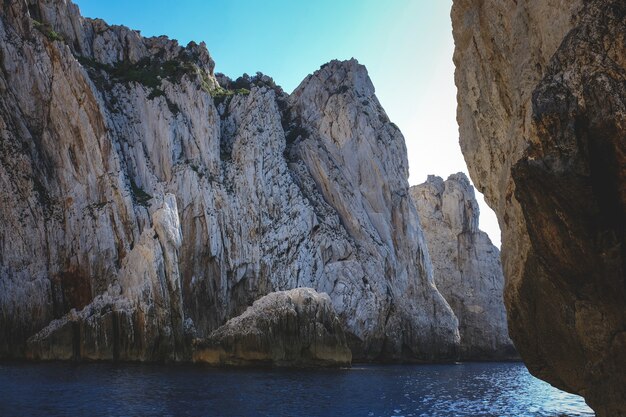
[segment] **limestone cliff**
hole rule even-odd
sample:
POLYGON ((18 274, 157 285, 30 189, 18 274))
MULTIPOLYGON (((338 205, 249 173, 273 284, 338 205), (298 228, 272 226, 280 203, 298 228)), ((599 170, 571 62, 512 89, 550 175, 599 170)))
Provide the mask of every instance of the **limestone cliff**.
POLYGON ((511 337, 531 372, 560 388, 583 395, 599 416, 626 416, 626 140, 626 43, 626 4, 621 0, 595 0, 485 1, 455 0, 452 13, 461 146, 473 180, 497 214, 503 234, 502 256, 506 280, 505 296, 511 337))
POLYGON ((456 317, 433 283, 432 268, 414 205, 408 194, 406 149, 402 135, 381 108, 365 68, 355 61, 331 62, 305 79, 290 96, 263 75, 233 80, 213 74, 214 64, 204 44, 181 46, 166 37, 144 38, 136 31, 81 17, 77 7, 67 0, 9 0, 0 5, 0 257, 0 357, 150 360, 190 360, 192 339, 206 337, 267 293, 308 286, 327 295, 343 327, 355 360, 427 360, 455 359, 459 341, 456 317))
POLYGON ((513 344, 509 339, 503 297, 504 278, 500 261, 500 252, 491 242, 487 234, 479 229, 479 208, 475 197, 473 187, 464 173, 452 174, 445 182, 441 177, 429 176, 426 182, 410 188, 410 194, 417 208, 426 239, 433 267, 436 286, 451 306, 459 321, 459 328, 461 339, 460 358, 466 360, 515 359, 516 353, 513 344))

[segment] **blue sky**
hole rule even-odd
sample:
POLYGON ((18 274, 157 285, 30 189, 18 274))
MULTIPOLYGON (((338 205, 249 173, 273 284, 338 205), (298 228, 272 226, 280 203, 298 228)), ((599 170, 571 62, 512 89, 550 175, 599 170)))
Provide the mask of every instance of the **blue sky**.
MULTIPOLYGON (((458 127, 456 123, 456 91, 453 78, 454 68, 452 62, 453 44, 449 14, 452 0, 319 0, 311 1, 289 0, 181 0, 174 2, 163 0, 75 0, 84 16, 101 18, 111 24, 122 24, 141 31, 144 36, 168 35, 184 45, 191 41, 204 41, 216 63, 216 70, 235 78, 245 72, 253 74, 259 71, 271 76, 290 93, 305 76, 332 59, 348 59, 353 57, 366 66, 376 89, 378 98, 390 117, 401 129, 406 139, 410 169, 410 185, 424 182, 428 173, 445 177, 452 173, 467 170, 458 145, 458 127)), ((499 231, 495 217, 478 194, 481 211, 481 226, 499 247, 499 231)))

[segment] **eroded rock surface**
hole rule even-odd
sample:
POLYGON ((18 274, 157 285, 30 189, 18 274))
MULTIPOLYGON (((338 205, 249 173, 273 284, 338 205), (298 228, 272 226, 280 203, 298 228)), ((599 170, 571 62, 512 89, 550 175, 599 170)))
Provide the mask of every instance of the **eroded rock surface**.
POLYGON ((181 242, 181 234, 175 196, 167 194, 163 203, 152 215, 153 225, 143 231, 138 242, 125 258, 117 281, 80 311, 73 309, 63 317, 53 321, 27 341, 26 356, 33 359, 141 360, 181 360, 189 355, 189 334, 185 339, 183 321, 182 300, 177 255, 181 242))
POLYGON ((194 342, 193 361, 215 365, 264 365, 287 366, 350 366, 352 356, 341 323, 334 310, 330 298, 325 294, 321 294, 310 288, 299 288, 291 290, 271 293, 259 299, 241 315, 231 319, 203 340, 194 342))
POLYGON ((504 279, 498 248, 493 245, 487 234, 479 229, 479 207, 474 194, 474 190, 465 174, 458 173, 449 176, 446 181, 436 176, 429 176, 426 182, 410 188, 410 193, 417 208, 428 246, 434 272, 435 284, 452 308, 459 321, 459 328, 461 339, 460 358, 466 360, 515 359, 517 355, 512 342, 509 338, 503 297, 504 279))
POLYGON ((16 357, 163 360, 190 360, 190 340, 205 337, 267 293, 306 286, 327 293, 345 331, 354 358, 365 360, 442 360, 455 358, 459 341, 456 317, 433 283, 432 268, 413 203, 408 194, 406 151, 403 138, 379 104, 365 68, 354 61, 333 61, 311 75, 289 97, 264 74, 233 80, 213 74, 214 64, 204 44, 181 46, 165 37, 143 38, 136 31, 81 17, 76 6, 65 0, 10 0, 0 6, 0 218, 0 356, 16 357))
POLYGON ((452 12, 455 43, 456 82, 458 89, 461 146, 474 183, 497 213, 503 235, 502 256, 506 280, 505 301, 508 311, 510 334, 531 372, 560 388, 583 395, 599 416, 626 416, 626 229, 626 133, 625 129, 626 71, 626 3, 614 0, 568 1, 546 0, 527 2, 455 0, 452 12))

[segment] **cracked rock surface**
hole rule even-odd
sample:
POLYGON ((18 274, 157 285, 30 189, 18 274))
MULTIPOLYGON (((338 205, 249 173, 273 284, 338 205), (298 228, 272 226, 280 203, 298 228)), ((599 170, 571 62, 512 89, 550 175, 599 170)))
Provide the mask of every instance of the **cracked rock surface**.
POLYGON ((506 280, 505 297, 511 337, 531 372, 559 388, 582 395, 599 416, 626 416, 626 122, 626 43, 626 3, 615 0, 595 0, 485 1, 455 0, 452 12, 460 134, 460 142, 473 181, 496 213, 503 233, 502 258, 506 280))
POLYGON ((267 294, 306 286, 327 294, 355 359, 369 361, 427 361, 456 359, 459 343, 458 320, 433 283, 432 267, 415 208, 408 194, 408 171, 404 138, 380 106, 365 68, 356 61, 331 61, 309 77, 289 96, 264 75, 233 80, 214 74, 214 63, 204 44, 181 45, 165 37, 144 38, 136 31, 81 17, 77 6, 66 0, 9 0, 0 5, 0 253, 0 357, 111 359, 157 361, 191 360, 193 339, 203 339, 267 294))
POLYGON ((487 234, 479 229, 479 207, 474 194, 474 190, 465 174, 458 173, 449 176, 447 180, 430 175, 425 183, 410 187, 410 193, 417 208, 428 246, 433 267, 436 286, 451 306, 459 321, 459 328, 461 340, 460 355, 461 360, 509 360, 518 358, 512 342, 509 338, 503 296, 504 278, 500 261, 500 251, 492 243, 487 234))

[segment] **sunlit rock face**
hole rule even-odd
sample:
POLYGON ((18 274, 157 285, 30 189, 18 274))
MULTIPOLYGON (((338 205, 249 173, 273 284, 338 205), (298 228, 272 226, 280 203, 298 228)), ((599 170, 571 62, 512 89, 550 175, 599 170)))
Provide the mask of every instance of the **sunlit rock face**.
POLYGON ((204 44, 183 47, 165 37, 144 38, 132 30, 81 17, 76 6, 64 0, 33 1, 13 0, 0 5, 0 184, 0 357, 67 358, 176 361, 192 359, 192 340, 205 338, 267 293, 307 286, 327 295, 346 335, 354 360, 419 361, 455 359, 459 343, 458 320, 433 283, 432 268, 414 205, 408 194, 406 150, 403 137, 381 108, 365 68, 354 61, 333 61, 305 79, 290 97, 264 75, 233 81, 213 73, 214 64, 204 44))
POLYGON ((474 190, 465 174, 459 173, 448 176, 447 180, 434 176, 429 176, 426 182, 410 188, 410 194, 416 206, 425 235, 433 267, 436 286, 452 308, 459 321, 459 328, 461 339, 460 358, 464 360, 497 360, 517 358, 516 351, 508 335, 503 296, 504 278, 500 261, 500 252, 492 243, 487 234, 479 229, 479 208, 474 194, 474 190))
POLYGON ((505 296, 511 336, 531 372, 560 388, 583 395, 599 416, 626 416, 626 298, 624 281, 626 253, 626 132, 624 127, 626 90, 626 2, 609 0, 574 1, 483 1, 455 0, 452 12, 461 146, 474 183, 497 213, 503 236, 502 256, 506 280, 505 296))
POLYGON ((320 246, 325 265, 326 284, 319 289, 328 293, 336 306, 346 305, 348 309, 336 307, 341 317, 348 323, 349 338, 363 339, 363 335, 372 335, 372 346, 365 346, 364 352, 358 344, 351 344, 355 358, 390 360, 427 360, 454 355, 459 340, 456 317, 433 283, 431 263, 415 209, 408 193, 408 165, 404 140, 398 128, 389 120, 374 94, 374 89, 364 67, 352 60, 345 62, 333 61, 306 78, 290 97, 288 146, 285 152, 295 179, 304 195, 316 211, 324 242, 320 246), (371 354, 373 348, 378 357, 371 354))
POLYGON ((318 293, 310 288, 299 288, 291 290, 271 293, 259 299, 241 315, 231 319, 204 339, 194 341, 193 361, 207 363, 212 365, 229 366, 265 365, 306 367, 315 366, 330 367, 349 366, 351 362, 351 354, 341 322, 335 313, 328 295, 318 293))

